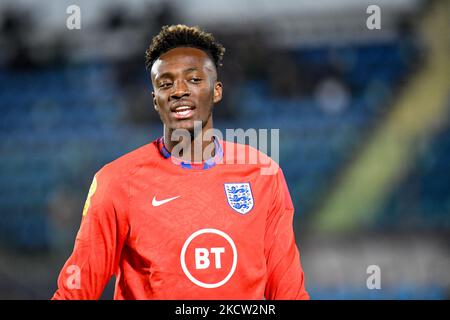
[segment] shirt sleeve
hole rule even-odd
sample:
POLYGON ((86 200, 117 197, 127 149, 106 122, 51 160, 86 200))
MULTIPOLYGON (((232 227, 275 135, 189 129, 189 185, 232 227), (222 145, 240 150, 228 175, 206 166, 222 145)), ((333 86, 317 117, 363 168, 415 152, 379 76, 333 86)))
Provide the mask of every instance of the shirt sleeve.
POLYGON ((77 234, 73 251, 60 272, 58 279, 58 287, 52 298, 54 300, 74 299, 78 300, 91 299, 99 299, 106 285, 117 269, 127 229, 124 217, 128 198, 123 186, 113 181, 102 169, 94 177, 84 208, 80 228, 77 234))
POLYGON ((296 243, 293 228, 293 222, 294 208, 284 176, 281 169, 278 169, 273 191, 273 201, 270 212, 268 213, 265 238, 265 251, 267 267, 267 280, 265 292, 265 298, 269 300, 287 300, 310 299, 305 287, 304 273, 301 264, 299 252, 296 243))

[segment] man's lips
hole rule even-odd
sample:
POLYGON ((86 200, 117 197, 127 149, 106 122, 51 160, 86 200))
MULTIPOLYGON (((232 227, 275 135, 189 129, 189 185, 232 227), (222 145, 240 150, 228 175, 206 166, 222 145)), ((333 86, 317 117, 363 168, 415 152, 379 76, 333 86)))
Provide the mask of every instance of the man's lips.
POLYGON ((188 100, 182 100, 172 103, 170 110, 173 112, 179 111, 183 109, 195 109, 195 105, 192 101, 188 100))
POLYGON ((177 101, 172 105, 171 110, 175 118, 180 119, 184 119, 189 118, 193 115, 195 107, 195 105, 190 101, 177 101))

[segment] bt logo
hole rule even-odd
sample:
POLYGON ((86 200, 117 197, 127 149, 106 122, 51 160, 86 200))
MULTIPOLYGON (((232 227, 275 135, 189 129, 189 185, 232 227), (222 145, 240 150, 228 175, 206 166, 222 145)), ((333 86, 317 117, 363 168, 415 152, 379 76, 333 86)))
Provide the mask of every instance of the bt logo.
POLYGON ((236 247, 231 237, 222 231, 215 229, 202 229, 193 233, 184 243, 180 256, 180 262, 184 273, 192 282, 201 287, 206 288, 216 288, 225 284, 232 276, 235 271, 237 263, 237 252, 236 247))
MULTIPOLYGON (((196 269, 206 269, 210 266, 210 261, 208 257, 209 256, 209 252, 207 248, 196 248, 195 251, 195 257, 196 269)), ((225 252, 225 247, 221 247, 217 248, 215 247, 210 249, 210 252, 215 255, 215 268, 217 269, 221 269, 221 254, 225 252)))

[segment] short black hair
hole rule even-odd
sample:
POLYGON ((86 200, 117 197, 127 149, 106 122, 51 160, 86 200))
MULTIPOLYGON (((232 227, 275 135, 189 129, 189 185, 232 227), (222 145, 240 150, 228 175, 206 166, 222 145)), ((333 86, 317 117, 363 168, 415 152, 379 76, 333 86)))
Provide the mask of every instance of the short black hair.
POLYGON ((213 35, 202 30, 198 26, 190 27, 185 25, 177 24, 178 25, 163 26, 159 34, 153 37, 152 41, 145 53, 145 65, 148 70, 150 70, 154 62, 164 53, 174 48, 181 47, 193 47, 204 51, 213 61, 217 70, 220 65, 221 67, 225 50, 224 46, 215 40, 213 35))

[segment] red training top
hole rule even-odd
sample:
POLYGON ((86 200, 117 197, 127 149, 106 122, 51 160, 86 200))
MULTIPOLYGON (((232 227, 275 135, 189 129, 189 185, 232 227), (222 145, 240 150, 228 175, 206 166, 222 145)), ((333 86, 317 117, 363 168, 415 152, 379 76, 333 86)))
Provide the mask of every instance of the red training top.
POLYGON ((304 276, 292 226, 294 209, 282 171, 273 160, 251 147, 215 139, 216 156, 208 161, 198 164, 185 163, 171 156, 161 138, 125 155, 105 166, 95 175, 83 213, 73 252, 62 269, 58 279, 58 288, 52 299, 99 299, 111 276, 116 275, 114 299, 309 299, 304 282, 304 276), (242 156, 251 161, 251 154, 257 155, 257 164, 242 163, 242 156))

